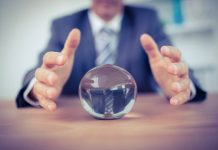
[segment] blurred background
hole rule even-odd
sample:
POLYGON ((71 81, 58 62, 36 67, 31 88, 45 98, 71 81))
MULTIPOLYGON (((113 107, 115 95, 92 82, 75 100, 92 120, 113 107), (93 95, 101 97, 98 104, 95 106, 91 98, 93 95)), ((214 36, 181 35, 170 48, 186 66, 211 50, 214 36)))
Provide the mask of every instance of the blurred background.
MULTIPOLYGON (((14 100, 19 89, 20 89, 23 77, 26 71, 35 65, 37 61, 39 52, 44 49, 50 36, 50 26, 53 19, 64 15, 72 13, 81 9, 89 7, 91 0, 8 0, 0 0, 0 99, 9 100, 14 100)), ((218 92, 218 63, 217 59, 218 51, 218 15, 217 10, 218 4, 218 0, 124 0, 126 4, 152 7, 157 9, 162 22, 164 24, 165 30, 171 38, 175 46, 181 50, 184 58, 188 65, 193 68, 197 77, 205 89, 212 93, 218 92)))

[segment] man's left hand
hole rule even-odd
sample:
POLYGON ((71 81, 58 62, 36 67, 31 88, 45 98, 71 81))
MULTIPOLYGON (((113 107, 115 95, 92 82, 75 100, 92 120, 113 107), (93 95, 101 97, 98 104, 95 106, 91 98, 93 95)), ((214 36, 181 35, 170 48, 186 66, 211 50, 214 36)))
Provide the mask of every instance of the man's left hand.
POLYGON ((173 105, 178 105, 186 103, 190 98, 190 94, 191 90, 190 85, 189 71, 188 67, 181 59, 181 53, 177 48, 170 46, 163 46, 159 52, 159 50, 157 45, 153 39, 148 35, 144 33, 141 37, 141 43, 144 49, 148 56, 152 72, 155 79, 163 91, 166 95, 166 96, 170 98, 170 103, 173 105))

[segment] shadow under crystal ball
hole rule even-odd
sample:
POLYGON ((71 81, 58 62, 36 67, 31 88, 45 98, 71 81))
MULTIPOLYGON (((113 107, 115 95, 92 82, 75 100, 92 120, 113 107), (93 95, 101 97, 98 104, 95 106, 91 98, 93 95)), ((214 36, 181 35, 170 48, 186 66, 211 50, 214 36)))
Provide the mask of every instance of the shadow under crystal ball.
POLYGON ((115 119, 120 118, 129 112, 132 108, 136 99, 137 89, 136 83, 134 79, 129 72, 117 66, 113 65, 105 65, 99 66, 94 68, 87 72, 80 82, 79 91, 80 100, 84 109, 91 115, 96 118, 101 119, 115 119))

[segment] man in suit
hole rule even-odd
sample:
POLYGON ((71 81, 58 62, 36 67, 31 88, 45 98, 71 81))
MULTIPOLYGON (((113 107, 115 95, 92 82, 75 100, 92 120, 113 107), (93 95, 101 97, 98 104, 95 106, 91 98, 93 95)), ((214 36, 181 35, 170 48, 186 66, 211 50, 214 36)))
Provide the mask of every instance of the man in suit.
POLYGON ((202 90, 185 63, 182 60, 181 52, 176 48, 172 46, 169 39, 163 30, 156 13, 153 9, 124 6, 122 0, 93 0, 92 5, 90 9, 83 10, 71 15, 63 17, 54 21, 52 27, 52 36, 45 51, 40 56, 40 62, 36 68, 27 73, 24 80, 23 86, 18 95, 16 101, 18 107, 35 106, 40 106, 48 110, 56 110, 56 105, 55 101, 59 95, 68 95, 77 94, 79 83, 85 73, 97 65, 108 63, 114 64, 124 68, 132 74, 136 81, 139 92, 154 92, 161 91, 169 98, 170 104, 175 105, 183 104, 189 101, 200 101, 206 98, 206 92, 202 90), (99 35, 105 29, 112 35, 107 39, 111 39, 110 50, 110 59, 102 59, 100 56, 102 51, 101 46, 102 40, 99 40, 99 35))

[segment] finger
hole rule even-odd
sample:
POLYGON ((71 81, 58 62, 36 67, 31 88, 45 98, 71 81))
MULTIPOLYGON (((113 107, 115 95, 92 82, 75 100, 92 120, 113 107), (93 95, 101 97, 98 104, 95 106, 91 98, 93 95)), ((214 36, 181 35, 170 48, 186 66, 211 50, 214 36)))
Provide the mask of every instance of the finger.
POLYGON ((58 96, 58 92, 56 88, 52 87, 50 87, 40 82, 36 82, 36 84, 34 86, 34 91, 40 95, 41 95, 46 98, 53 100, 55 100, 58 96))
POLYGON ((37 80, 38 81, 46 84, 51 86, 58 82, 58 77, 55 73, 50 70, 42 68, 38 68, 35 73, 35 77, 37 80))
POLYGON ((189 70, 187 65, 185 63, 181 62, 179 63, 173 63, 168 66, 168 71, 169 73, 174 75, 183 76, 188 75, 189 70))
POLYGON ((55 102, 51 100, 47 99, 42 96, 40 96, 39 101, 40 106, 41 106, 45 109, 50 111, 54 111, 56 108, 57 107, 55 102))
POLYGON ((186 90, 190 88, 190 80, 187 78, 181 80, 180 81, 174 82, 172 84, 172 90, 178 93, 186 90))
POLYGON ((62 51, 62 55, 63 54, 68 57, 70 57, 74 55, 75 51, 78 46, 80 42, 80 36, 81 36, 80 34, 80 30, 78 29, 73 29, 69 34, 65 43, 64 48, 62 51))
POLYGON ((153 41, 152 37, 147 34, 143 34, 140 39, 141 43, 141 44, 143 47, 148 56, 150 61, 156 61, 162 58, 162 57, 158 49, 158 47, 154 40, 153 41))
POLYGON ((63 55, 63 54, 56 52, 48 52, 44 55, 43 60, 43 65, 47 67, 52 67, 56 65, 57 65, 61 66, 65 64, 66 60, 66 56, 63 55))
POLYGON ((182 57, 181 53, 177 48, 170 46, 164 46, 161 48, 161 52, 162 56, 170 58, 172 61, 173 62, 177 62, 181 61, 181 57, 182 57))
POLYGON ((190 97, 190 89, 186 90, 182 92, 181 92, 170 99, 170 104, 175 105, 180 105, 185 103, 189 101, 190 97))

